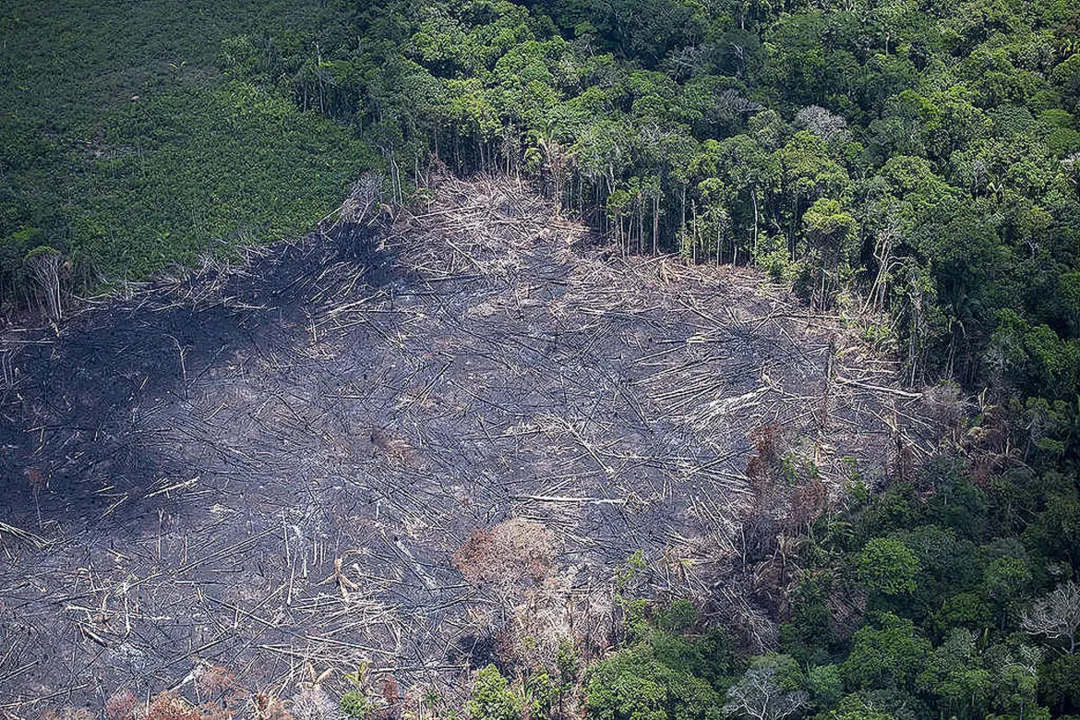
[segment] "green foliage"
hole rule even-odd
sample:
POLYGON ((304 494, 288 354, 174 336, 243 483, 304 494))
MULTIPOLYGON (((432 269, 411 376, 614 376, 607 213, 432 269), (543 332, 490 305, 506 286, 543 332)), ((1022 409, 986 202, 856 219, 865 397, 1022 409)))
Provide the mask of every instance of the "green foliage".
POLYGON ((556 658, 559 674, 559 679, 563 687, 568 687, 573 685, 579 675, 581 662, 577 651, 572 642, 563 637, 559 643, 556 658))
MULTIPOLYGON (((907 609, 913 617, 920 619, 937 609, 941 599, 954 594, 977 589, 982 579, 983 570, 978 547, 975 543, 960 538, 950 529, 943 529, 936 525, 922 525, 897 535, 914 555, 918 564, 918 570, 914 578, 916 586, 907 609)), ((932 514, 934 499, 927 506, 928 514, 932 514)))
POLYGON ((612 720, 640 720, 646 718, 657 720, 685 720, 720 717, 722 693, 737 665, 731 641, 722 631, 715 630, 699 638, 689 638, 655 629, 646 638, 593 665, 586 674, 585 705, 590 717, 612 720))
POLYGON ((913 623, 909 620, 886 612, 880 616, 875 624, 862 627, 853 637, 850 654, 841 666, 841 672, 849 686, 864 689, 880 688, 889 689, 909 687, 922 669, 932 648, 930 642, 919 636, 913 623))
POLYGON ((948 468, 939 468, 940 473, 935 479, 936 492, 927 503, 928 518, 941 527, 947 528, 960 537, 977 542, 986 533, 986 518, 989 507, 989 500, 985 491, 974 484, 964 473, 963 467, 952 466, 948 468))
POLYGON ((1031 326, 1011 310, 1004 310, 999 314, 998 325, 992 339, 995 352, 999 354, 1002 369, 1010 374, 1023 388, 1036 395, 1051 399, 1064 399, 1074 395, 1080 381, 1080 340, 1065 341, 1046 325, 1031 326))
POLYGON ((923 510, 916 496, 914 487, 908 483, 893 483, 881 494, 859 515, 859 534, 863 537, 865 542, 876 536, 882 536, 894 531, 906 529, 919 524, 923 510))
POLYGON ((477 672, 468 708, 469 716, 475 720, 519 720, 524 703, 523 697, 511 688, 507 680, 494 665, 488 665, 477 672))
POLYGON ((560 688, 547 672, 540 672, 530 676, 526 681, 524 686, 525 704, 529 711, 530 717, 540 720, 549 720, 557 704, 560 694, 560 688))
POLYGON ((598 718, 638 720, 653 719, 686 720, 692 718, 704 718, 719 717, 720 696, 703 680, 674 671, 650 658, 640 657, 641 651, 628 650, 594 667, 586 691, 586 705, 590 716, 598 718))
POLYGON ((641 639, 648 634, 650 627, 646 612, 649 604, 645 598, 635 597, 635 591, 641 584, 642 574, 648 567, 644 552, 639 549, 632 553, 623 564, 618 567, 615 574, 616 592, 614 600, 622 612, 624 625, 628 637, 634 640, 641 639))
POLYGON ((866 544, 856 560, 856 571, 861 582, 869 591, 889 595, 897 595, 913 592, 916 587, 915 578, 919 570, 919 562, 915 555, 901 541, 888 538, 874 538, 866 544))
MULTIPOLYGON (((0 64, 6 79, 0 86, 0 148, 0 167, 5 178, 0 193, 0 296, 8 302, 25 297, 25 278, 18 254, 31 248, 31 234, 56 246, 74 262, 76 283, 143 277, 172 263, 192 263, 199 254, 227 252, 234 245, 298 235, 338 204, 349 181, 371 162, 362 145, 324 118, 303 114, 286 98, 215 78, 219 39, 249 27, 278 38, 281 47, 315 31, 331 11, 288 0, 260 4, 154 1, 142 3, 34 3, 18 1, 5 9, 0 64)), ((234 64, 249 62, 254 42, 250 34, 225 47, 234 64)), ((246 67, 236 75, 251 75, 258 68, 246 67)))
POLYGON ((295 108, 291 102, 261 93, 244 84, 229 83, 210 91, 196 88, 175 90, 119 112, 105 127, 104 144, 125 150, 96 161, 83 181, 86 200, 82 213, 73 223, 71 256, 105 278, 142 277, 171 263, 191 263, 202 253, 210 254, 233 245, 278 239, 301 234, 335 207, 351 179, 372 161, 365 151, 343 131, 295 108))
POLYGON ((1072 654, 1058 657, 1049 661, 1040 673, 1041 684, 1040 689, 1040 696, 1052 709, 1061 714, 1077 714, 1080 709, 1080 654, 1072 654))
POLYGON ((1006 556, 997 558, 990 562, 984 572, 984 591, 990 602, 998 608, 998 614, 1003 625, 1007 621, 1017 599, 1025 594, 1031 583, 1031 573, 1024 561, 1016 557, 1006 556))
POLYGON ((877 708, 874 704, 868 702, 861 695, 854 694, 843 697, 833 710, 817 715, 817 720, 897 720, 894 716, 877 708))
POLYGON ((823 574, 818 576, 805 578, 793 596, 793 610, 791 619, 781 625, 780 632, 781 646, 784 651, 802 663, 808 665, 827 664, 831 657, 831 651, 836 641, 831 615, 828 606, 828 595, 833 582, 829 575, 823 574))
POLYGON ((982 659, 977 646, 975 637, 969 630, 955 630, 944 643, 930 653, 925 668, 917 678, 918 686, 936 697, 939 706, 959 717, 980 716, 991 690, 991 673, 982 666, 982 659))
POLYGON ((991 626, 993 622, 993 611, 984 598, 982 594, 973 592, 961 592, 944 600, 940 609, 934 616, 934 625, 938 632, 942 632, 947 628, 966 628, 974 630, 981 630, 991 626))
POLYGON ((825 710, 836 706, 843 696, 844 685, 839 666, 830 664, 822 666, 813 666, 808 671, 806 684, 815 707, 825 710))
POLYGON ((370 704, 365 694, 358 690, 350 690, 342 695, 339 702, 340 710, 347 716, 351 718, 366 718, 370 709, 370 704))
POLYGON ((679 599, 658 611, 655 618, 656 625, 659 629, 670 632, 680 633, 688 631, 696 621, 697 611, 689 600, 679 599))

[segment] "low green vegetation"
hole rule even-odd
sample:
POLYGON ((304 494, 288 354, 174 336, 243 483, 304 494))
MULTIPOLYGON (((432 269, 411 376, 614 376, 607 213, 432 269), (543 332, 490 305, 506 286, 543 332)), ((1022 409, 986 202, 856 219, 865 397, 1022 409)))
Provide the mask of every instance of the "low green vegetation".
POLYGON ((365 150, 346 131, 299 110, 288 101, 230 81, 212 88, 183 87, 117 112, 102 130, 106 155, 94 160, 89 173, 77 183, 79 195, 85 199, 79 216, 72 224, 68 248, 73 258, 104 277, 143 277, 170 263, 191 264, 199 254, 213 254, 229 246, 300 235, 336 206, 344 189, 370 161, 365 150))
POLYGON ((145 3, 8 3, 0 13, 0 137, 0 294, 6 303, 25 303, 34 293, 22 259, 37 246, 47 244, 68 255, 70 289, 92 288, 103 282, 142 278, 173 263, 192 264, 199 255, 223 252, 239 244, 294 236, 305 232, 338 204, 349 183, 373 161, 364 144, 344 128, 314 113, 303 111, 285 97, 223 78, 217 68, 223 40, 250 29, 272 30, 283 47, 308 47, 312 33, 335 14, 328 8, 295 1, 261 4, 157 1, 145 3))
POLYGON ((358 690, 352 690, 343 694, 339 702, 341 711, 349 718, 366 718, 370 711, 370 704, 364 694, 358 690))

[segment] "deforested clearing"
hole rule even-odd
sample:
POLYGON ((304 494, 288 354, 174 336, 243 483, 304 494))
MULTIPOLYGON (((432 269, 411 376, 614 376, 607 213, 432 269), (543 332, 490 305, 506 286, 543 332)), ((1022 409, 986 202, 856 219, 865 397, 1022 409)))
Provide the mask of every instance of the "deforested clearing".
POLYGON ((378 228, 340 222, 302 240, 262 248, 232 266, 213 265, 83 310, 58 329, 10 331, 3 336, 0 503, 8 510, 0 530, 1 703, 96 700, 123 686, 140 696, 198 680, 198 667, 226 666, 246 688, 293 687, 313 669, 335 683, 365 660, 392 682, 454 685, 464 669, 517 653, 553 657, 559 637, 577 637, 585 648, 602 648, 610 632, 615 569, 639 549, 651 561, 643 581, 650 596, 693 597, 756 648, 772 647, 776 629, 767 587, 794 582, 777 539, 785 527, 805 526, 854 483, 905 475, 930 457, 952 423, 949 397, 902 386, 897 362, 872 351, 849 324, 800 303, 754 270, 686 265, 673 257, 624 257, 510 178, 443 179, 426 206, 384 214, 378 228))

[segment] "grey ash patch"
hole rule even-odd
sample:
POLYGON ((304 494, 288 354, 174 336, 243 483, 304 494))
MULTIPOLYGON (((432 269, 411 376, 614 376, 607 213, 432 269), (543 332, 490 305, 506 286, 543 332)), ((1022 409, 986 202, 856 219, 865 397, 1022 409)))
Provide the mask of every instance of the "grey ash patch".
POLYGON ((917 458, 931 453, 914 398, 897 391, 896 367, 863 348, 832 318, 815 317, 749 271, 687 267, 670 258, 620 258, 590 245, 581 227, 555 217, 546 203, 504 181, 446 181, 429 210, 405 215, 377 234, 353 228, 263 250, 238 268, 211 270, 84 313, 54 336, 46 332, 11 333, 4 340, 19 377, 2 395, 0 521, 40 537, 40 546, 0 532, 0 707, 39 696, 89 703, 123 685, 141 695, 180 683, 197 661, 227 665, 248 688, 286 684, 299 678, 305 664, 346 673, 363 658, 408 683, 439 677, 491 653, 490 596, 466 583, 450 559, 474 531, 513 517, 535 520, 556 533, 565 592, 580 595, 609 582, 612 567, 639 547, 658 563, 677 562, 680 573, 655 572, 652 590, 710 595, 733 561, 736 536, 752 494, 746 474, 756 429, 776 425, 834 490, 848 474, 849 456, 867 477, 884 474, 901 446, 917 458))

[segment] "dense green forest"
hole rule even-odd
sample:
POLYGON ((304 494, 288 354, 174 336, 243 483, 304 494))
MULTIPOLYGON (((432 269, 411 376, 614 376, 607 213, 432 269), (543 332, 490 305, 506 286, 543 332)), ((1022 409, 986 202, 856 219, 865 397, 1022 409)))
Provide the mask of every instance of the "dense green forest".
MULTIPOLYGON (((700 720, 723 717, 868 719, 1080 717, 1080 478, 1080 10, 1068 0, 461 0, 245 4, 156 1, 129 6, 15 2, 1 12, 0 291, 9 307, 34 301, 33 258, 49 252, 65 259, 66 288, 77 293, 254 242, 300 234, 332 209, 362 168, 384 172, 386 196, 403 203, 436 172, 504 172, 524 178, 630 253, 677 253, 690 262, 753 265, 795 288, 810 306, 859 318, 868 340, 902 357, 911 383, 951 381, 980 398, 951 457, 912 477, 853 478, 845 507, 796 527, 770 530, 748 560, 767 566, 784 546, 785 577, 760 591, 782 620, 777 652, 749 658, 722 630, 706 628, 683 603, 657 609, 627 601, 625 645, 585 670, 506 667, 481 673, 470 713, 477 720, 556 717, 576 687, 587 715, 602 720, 700 720), (837 597, 859 597, 857 618, 837 617, 837 597)), ((761 483, 801 481, 766 467, 761 483)))

